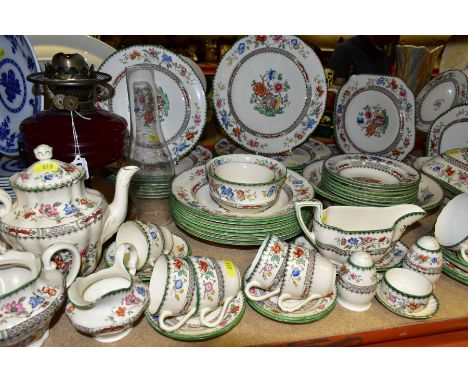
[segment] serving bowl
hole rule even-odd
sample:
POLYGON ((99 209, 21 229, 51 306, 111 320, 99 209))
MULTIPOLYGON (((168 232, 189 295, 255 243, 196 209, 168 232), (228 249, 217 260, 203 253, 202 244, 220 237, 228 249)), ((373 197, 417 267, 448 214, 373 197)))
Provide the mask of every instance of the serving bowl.
POLYGON ((280 190, 286 178, 287 169, 284 165, 273 159, 261 156, 248 154, 231 154, 218 157, 211 160, 206 164, 206 174, 208 179, 210 192, 211 197, 219 204, 223 207, 229 210, 239 212, 252 212, 252 210, 259 212, 268 208, 276 201, 280 190))

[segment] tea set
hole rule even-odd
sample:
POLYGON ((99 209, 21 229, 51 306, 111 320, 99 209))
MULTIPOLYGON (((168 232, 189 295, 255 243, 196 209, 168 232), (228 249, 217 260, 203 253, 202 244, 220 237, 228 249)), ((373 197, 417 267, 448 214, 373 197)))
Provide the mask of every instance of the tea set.
MULTIPOLYGON (((140 60, 152 62, 156 78, 162 79, 157 66, 171 73, 171 81, 182 84, 184 96, 195 102, 193 110, 185 102, 186 116, 182 121, 163 104, 165 123, 162 130, 170 132, 169 144, 172 158, 181 158, 197 147, 201 154, 163 182, 161 190, 150 187, 138 191, 149 197, 162 190, 170 195, 171 213, 176 225, 199 239, 230 245, 260 247, 243 277, 235 262, 192 253, 189 242, 159 223, 126 219, 131 179, 138 180, 138 166, 124 166, 111 174, 116 193, 110 205, 99 191, 85 187, 86 170, 82 166, 53 159, 53 148, 42 143, 33 150, 37 161, 8 178, 14 194, 0 189, 0 249, 0 346, 41 346, 48 338, 50 321, 62 307, 72 327, 102 344, 123 340, 143 316, 156 332, 175 340, 200 341, 223 335, 239 324, 248 305, 258 313, 275 321, 293 324, 310 323, 327 317, 337 305, 357 315, 370 309, 375 299, 392 313, 411 319, 425 319, 436 315, 440 304, 434 292, 442 273, 468 286, 468 175, 468 148, 458 148, 458 143, 466 134, 466 98, 457 99, 457 106, 431 119, 426 154, 411 166, 401 161, 410 154, 415 142, 415 109, 421 111, 430 98, 415 98, 403 80, 391 76, 353 75, 339 90, 335 106, 336 140, 342 153, 334 156, 327 145, 308 139, 323 115, 327 91, 323 69, 314 52, 295 36, 249 36, 236 42, 219 64, 213 88, 214 111, 224 132, 238 147, 228 141, 217 142, 217 158, 197 145, 205 123, 206 96, 193 72, 179 57, 160 47, 141 46, 118 51, 101 65, 116 74, 140 60), (405 230, 444 203, 432 233, 420 238, 408 248, 400 240, 405 230), (302 69, 285 64, 282 74, 271 68, 261 75, 251 68, 271 66, 269 49, 275 49, 279 60, 295 59, 302 69), (171 60, 160 61, 158 51, 171 60), (239 65, 243 75, 235 75, 239 65), (102 256, 104 266, 97 269, 102 256)), ((114 99, 100 104, 105 109, 129 110, 124 83, 116 77, 114 99)), ((171 99, 171 110, 177 110, 178 99, 171 99)))

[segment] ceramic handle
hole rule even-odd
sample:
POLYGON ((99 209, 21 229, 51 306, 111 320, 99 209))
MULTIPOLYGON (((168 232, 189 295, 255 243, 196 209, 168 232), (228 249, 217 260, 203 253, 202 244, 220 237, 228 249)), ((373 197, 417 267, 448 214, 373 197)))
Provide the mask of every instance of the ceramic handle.
POLYGON ((425 156, 427 157, 420 157, 415 160, 412 165, 417 171, 420 171, 422 167, 425 163, 431 159, 433 159, 433 157, 425 156))
POLYGON ((206 320, 206 315, 212 310, 206 309, 202 310, 200 314, 200 321, 205 327, 212 328, 218 326, 224 317, 228 306, 233 299, 233 297, 228 297, 225 301, 222 308, 221 312, 218 317, 215 321, 210 322, 206 320))
POLYGON ((0 218, 6 215, 11 211, 12 201, 11 197, 2 189, 0 189, 0 203, 4 204, 0 207, 0 218))
POLYGON ((137 266, 138 254, 136 249, 134 245, 129 243, 123 243, 116 249, 115 256, 115 260, 114 264, 118 264, 120 266, 124 268, 128 268, 130 274, 135 276, 137 266), (124 263, 125 255, 129 253, 130 257, 126 266, 124 263))
POLYGON ((245 285, 244 289, 244 293, 246 297, 253 301, 262 301, 267 299, 280 293, 281 288, 279 287, 275 290, 267 293, 261 296, 254 296, 250 294, 250 289, 253 287, 260 287, 260 283, 258 281, 254 280, 245 285))
POLYGON ((289 308, 285 306, 284 305, 285 302, 291 299, 291 296, 287 294, 281 294, 278 300, 278 304, 279 308, 285 312, 291 313, 297 311, 312 300, 321 298, 322 296, 315 294, 312 295, 307 298, 296 305, 292 306, 294 307, 289 308))
POLYGON ((173 326, 167 326, 164 322, 164 320, 168 317, 175 316, 169 311, 165 311, 160 314, 159 319, 159 324, 160 328, 167 332, 172 332, 177 330, 185 324, 193 315, 196 311, 196 308, 192 308, 184 317, 180 322, 173 326))
POLYGON ((302 217, 301 210, 305 207, 317 207, 320 217, 322 213, 322 203, 317 200, 310 201, 296 202, 295 205, 296 216, 300 226, 305 235, 309 238, 313 247, 318 251, 319 251, 316 245, 315 234, 308 229, 302 217))
POLYGON ((46 270, 56 269, 56 264, 51 259, 53 255, 60 251, 66 250, 70 252, 72 257, 72 261, 71 268, 67 277, 66 278, 66 287, 68 288, 75 279, 80 271, 81 263, 81 258, 78 249, 71 244, 67 243, 57 243, 50 246, 43 252, 42 257, 42 261, 46 270))
POLYGON ((468 248, 468 244, 461 244, 459 250, 458 249, 458 254, 459 258, 467 263, 468 263, 468 253, 467 255, 468 248))

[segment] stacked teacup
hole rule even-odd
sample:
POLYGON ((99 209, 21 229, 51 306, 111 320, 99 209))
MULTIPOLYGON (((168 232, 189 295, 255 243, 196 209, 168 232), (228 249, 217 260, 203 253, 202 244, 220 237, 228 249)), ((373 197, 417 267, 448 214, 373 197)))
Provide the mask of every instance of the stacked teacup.
POLYGON ((333 292, 335 285, 336 272, 335 267, 329 260, 323 257, 317 252, 295 244, 288 244, 276 236, 272 235, 266 237, 253 262, 244 275, 244 292, 247 298, 252 301, 262 301, 277 296, 277 306, 283 312, 290 313, 298 311, 312 301, 322 298, 333 292))
POLYGON ((156 260, 149 286, 150 296, 149 312, 158 323, 160 329, 168 334, 180 329, 191 319, 198 320, 205 328, 214 328, 222 322, 227 313, 227 308, 240 291, 241 285, 240 272, 231 260, 217 260, 203 256, 179 257, 172 255, 162 255, 156 260), (212 312, 219 310, 221 308, 220 312, 213 317, 212 312))

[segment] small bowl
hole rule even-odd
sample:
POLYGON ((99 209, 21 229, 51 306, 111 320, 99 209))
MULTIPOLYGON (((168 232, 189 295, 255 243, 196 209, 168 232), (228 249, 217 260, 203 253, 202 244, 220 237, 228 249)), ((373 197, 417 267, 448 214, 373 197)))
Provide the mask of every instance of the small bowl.
POLYGON ((260 212, 270 207, 276 200, 279 194, 280 189, 286 178, 287 169, 284 165, 273 159, 261 156, 248 154, 232 154, 214 158, 206 164, 206 173, 209 183, 210 193, 213 199, 219 204, 226 209, 238 212, 250 212, 253 210, 260 212))
POLYGON ((433 289, 432 283, 426 278, 420 274, 410 270, 401 268, 393 268, 386 272, 380 284, 380 290, 387 303, 397 311, 403 313, 415 313, 426 308, 432 295, 433 289))

